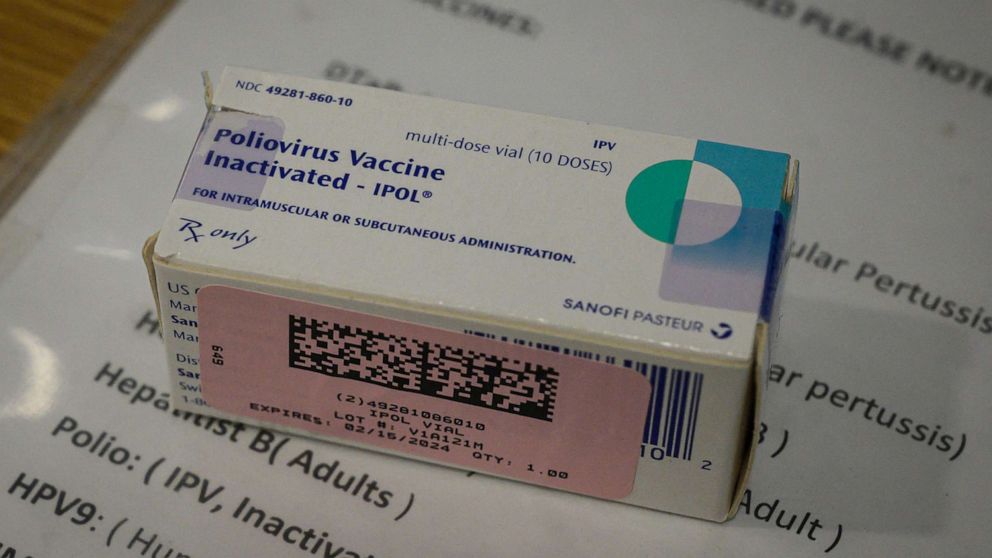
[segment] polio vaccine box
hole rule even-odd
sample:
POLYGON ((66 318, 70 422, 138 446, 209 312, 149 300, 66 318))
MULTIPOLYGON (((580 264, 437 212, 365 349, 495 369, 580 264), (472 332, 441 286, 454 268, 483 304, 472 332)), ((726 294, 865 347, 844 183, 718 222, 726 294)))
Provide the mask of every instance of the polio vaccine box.
POLYGON ((733 516, 752 462, 768 345, 794 209, 798 164, 787 154, 578 122, 369 88, 228 67, 208 99, 209 109, 161 231, 146 243, 145 256, 163 327, 173 394, 178 408, 581 494, 718 521, 733 516))

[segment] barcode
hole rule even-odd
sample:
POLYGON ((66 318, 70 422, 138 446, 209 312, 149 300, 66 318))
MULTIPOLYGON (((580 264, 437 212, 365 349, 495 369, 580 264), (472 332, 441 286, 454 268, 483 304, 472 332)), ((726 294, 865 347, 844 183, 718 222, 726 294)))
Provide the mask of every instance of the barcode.
POLYGON ((691 460, 695 433, 703 384, 703 373, 696 372, 633 361, 624 360, 624 367, 633 368, 647 377, 652 385, 652 392, 643 434, 642 443, 664 448, 666 457, 687 460, 691 460))
POLYGON ((551 422, 553 418, 559 374, 554 368, 477 351, 290 314, 289 319, 289 367, 377 385, 386 388, 450 400, 551 422))
POLYGON ((651 382, 652 393, 641 443, 663 448, 667 457, 686 460, 691 460, 703 382, 703 373, 678 369, 626 359, 619 364, 614 356, 519 338, 513 338, 475 330, 463 330, 468 334, 486 338, 621 366, 638 371, 651 382))

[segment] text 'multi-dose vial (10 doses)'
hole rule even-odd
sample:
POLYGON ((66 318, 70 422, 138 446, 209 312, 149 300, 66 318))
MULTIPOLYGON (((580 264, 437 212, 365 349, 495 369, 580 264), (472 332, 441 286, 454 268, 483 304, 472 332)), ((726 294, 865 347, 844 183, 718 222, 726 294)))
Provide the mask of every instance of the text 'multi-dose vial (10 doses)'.
POLYGON ((794 210, 798 164, 787 154, 616 128, 355 86, 229 67, 222 76, 161 231, 146 244, 145 255, 159 308, 175 407, 581 494, 719 521, 731 517, 752 461, 767 354, 794 210))

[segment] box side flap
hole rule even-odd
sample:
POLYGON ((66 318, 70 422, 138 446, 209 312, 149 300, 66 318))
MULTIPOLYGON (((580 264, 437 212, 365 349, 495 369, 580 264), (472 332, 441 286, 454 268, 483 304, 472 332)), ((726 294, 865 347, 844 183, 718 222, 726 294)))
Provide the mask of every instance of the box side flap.
POLYGON ((157 284, 157 279, 153 261, 156 243, 160 232, 156 232, 147 238, 142 247, 142 256, 148 275, 150 287, 154 298, 156 313, 161 324, 161 314, 157 284))
POLYGON ((758 443, 762 400, 766 381, 766 373, 769 363, 769 347, 770 339, 777 334, 782 288, 788 266, 789 257, 785 252, 792 237, 792 231, 795 221, 792 217, 798 203, 798 184, 799 162, 791 158, 782 194, 782 209, 781 214, 784 218, 782 233, 778 240, 777 252, 774 256, 775 263, 767 280, 769 289, 762 313, 763 322, 759 323, 755 331, 755 347, 753 365, 753 381, 750 420, 741 427, 746 437, 743 447, 743 453, 738 480, 731 507, 726 518, 729 520, 735 516, 746 489, 758 443))
POLYGON ((761 412, 768 362, 768 325, 763 323, 757 327, 754 359, 753 363, 750 413, 748 419, 742 426, 742 430, 745 437, 737 483, 731 505, 726 517, 727 520, 732 519, 736 514, 747 486, 758 444, 761 412))
POLYGON ((766 322, 772 322, 779 305, 780 295, 789 259, 788 252, 795 220, 793 216, 796 208, 799 165, 797 160, 790 157, 788 162, 781 193, 781 198, 773 232, 773 237, 769 248, 768 267, 766 272, 765 285, 761 307, 760 318, 766 322))

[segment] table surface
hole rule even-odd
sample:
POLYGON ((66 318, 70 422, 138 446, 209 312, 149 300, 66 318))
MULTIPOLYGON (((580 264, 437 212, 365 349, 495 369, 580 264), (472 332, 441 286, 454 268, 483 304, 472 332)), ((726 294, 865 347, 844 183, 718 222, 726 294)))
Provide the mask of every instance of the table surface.
POLYGON ((66 78, 125 15, 134 4, 134 0, 56 1, 0 0, 0 68, 0 74, 7 76, 0 83, 0 155, 6 153, 34 119, 40 115, 47 103, 53 99, 66 78))
POLYGON ((58 1, 0 0, 0 74, 6 77, 0 81, 0 218, 29 184, 82 116, 91 102, 149 32, 172 6, 175 0, 97 0, 90 2, 58 1))

